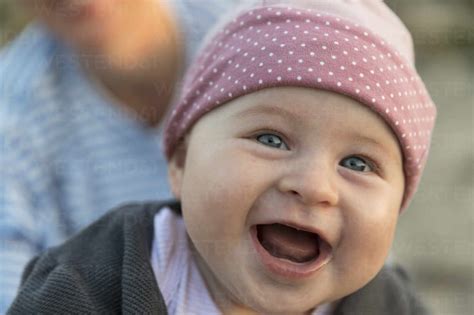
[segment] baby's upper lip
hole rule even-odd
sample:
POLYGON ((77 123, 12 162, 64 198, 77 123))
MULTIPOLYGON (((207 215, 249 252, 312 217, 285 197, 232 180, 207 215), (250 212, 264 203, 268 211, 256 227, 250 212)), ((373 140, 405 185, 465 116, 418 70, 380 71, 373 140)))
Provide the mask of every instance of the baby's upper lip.
POLYGON ((308 232, 315 234, 317 234, 319 238, 326 242, 328 244, 333 248, 333 242, 331 242, 327 233, 321 229, 317 227, 303 223, 298 222, 290 220, 266 220, 263 222, 258 223, 255 225, 261 225, 280 224, 284 225, 300 230, 308 232))

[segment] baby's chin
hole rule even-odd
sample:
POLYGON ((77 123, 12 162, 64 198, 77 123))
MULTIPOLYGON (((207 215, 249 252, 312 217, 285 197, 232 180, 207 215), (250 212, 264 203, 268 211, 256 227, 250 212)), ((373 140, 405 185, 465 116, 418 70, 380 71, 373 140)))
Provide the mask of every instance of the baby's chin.
POLYGON ((305 300, 300 298, 296 299, 282 299, 282 296, 277 296, 270 298, 267 297, 264 301, 261 300, 257 301, 253 301, 253 303, 249 303, 248 307, 250 308, 258 314, 280 314, 284 315, 291 314, 310 314, 320 305, 326 304, 323 302, 318 302, 308 303, 307 299, 305 300))
POLYGON ((304 292, 300 290, 292 290, 291 286, 280 284, 272 284, 271 287, 251 286, 246 286, 239 288, 241 292, 237 292, 231 296, 234 305, 241 305, 243 310, 252 311, 258 314, 310 314, 320 305, 332 302, 337 299, 336 297, 330 298, 319 296, 309 289, 304 292))

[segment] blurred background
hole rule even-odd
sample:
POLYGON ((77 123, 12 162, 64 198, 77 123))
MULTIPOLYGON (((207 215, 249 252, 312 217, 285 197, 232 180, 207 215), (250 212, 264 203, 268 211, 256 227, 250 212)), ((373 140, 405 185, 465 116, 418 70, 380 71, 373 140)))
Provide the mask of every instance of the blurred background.
POLYGON ((430 157, 418 192, 408 211, 402 215, 394 248, 394 257, 406 267, 414 278, 416 284, 435 314, 474 314, 473 298, 474 298, 473 258, 474 170, 473 114, 474 100, 474 0, 453 0, 449 1, 427 0, 393 0, 386 1, 405 23, 413 34, 417 58, 417 67, 438 107, 438 118, 434 133, 430 157))
MULTIPOLYGON (((438 107, 438 119, 434 134, 431 153, 419 190, 409 209, 401 217, 393 250, 394 260, 404 265, 410 273, 418 290, 432 310, 435 315, 465 315, 474 314, 474 267, 473 263, 474 171, 473 109, 474 105, 474 0, 468 0, 391 0, 386 2, 400 17, 411 31, 414 38, 417 57, 417 67, 438 107)), ((0 0, 0 46, 8 43, 29 21, 30 17, 20 10, 16 0, 0 0)))

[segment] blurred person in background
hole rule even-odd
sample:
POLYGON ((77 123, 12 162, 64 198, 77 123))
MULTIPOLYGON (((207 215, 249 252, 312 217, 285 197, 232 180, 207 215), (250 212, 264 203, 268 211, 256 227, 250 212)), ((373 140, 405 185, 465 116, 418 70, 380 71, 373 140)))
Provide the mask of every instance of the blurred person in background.
POLYGON ((32 257, 48 247, 58 244, 101 215, 104 211, 127 201, 140 201, 166 198, 171 196, 166 178, 166 164, 161 151, 161 122, 172 99, 179 77, 205 33, 221 15, 239 0, 76 0, 22 0, 23 7, 35 15, 36 20, 0 52, 0 279, 0 313, 5 312, 16 293, 24 266, 32 257))

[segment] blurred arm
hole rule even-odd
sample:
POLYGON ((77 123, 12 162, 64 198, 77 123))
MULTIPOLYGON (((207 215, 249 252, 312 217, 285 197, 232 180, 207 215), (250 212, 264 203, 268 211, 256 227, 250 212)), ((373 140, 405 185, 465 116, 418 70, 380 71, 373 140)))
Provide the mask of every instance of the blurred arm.
POLYGON ((54 180, 48 164, 43 161, 34 146, 34 140, 28 137, 25 131, 29 127, 16 124, 13 119, 4 113, 8 105, 0 101, 0 257, 0 314, 5 313, 15 296, 20 283, 21 275, 25 266, 30 259, 50 244, 54 244, 58 239, 64 237, 60 229, 59 207, 54 197, 54 180))

